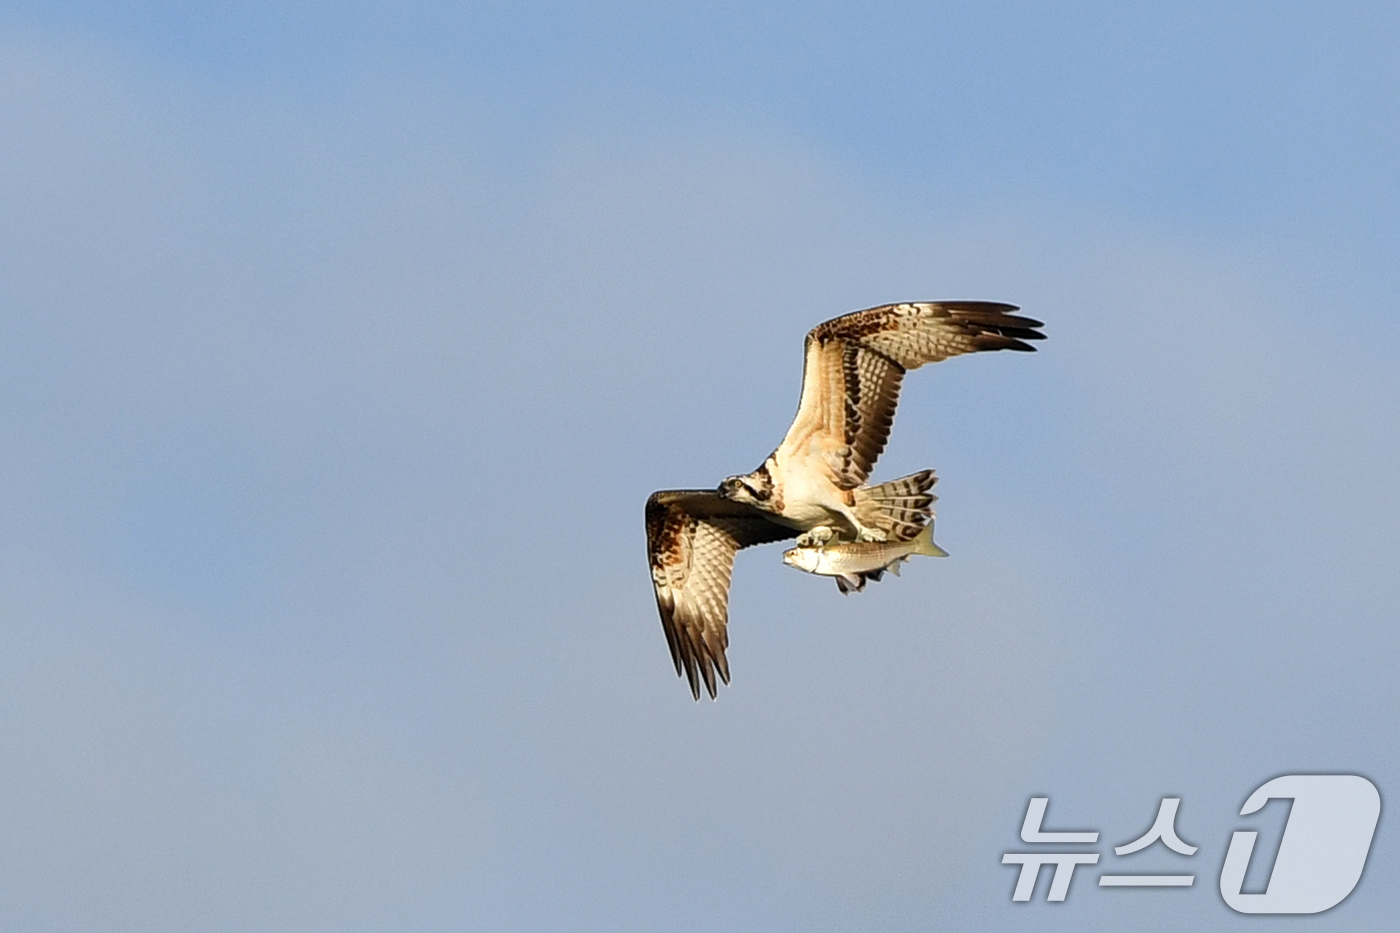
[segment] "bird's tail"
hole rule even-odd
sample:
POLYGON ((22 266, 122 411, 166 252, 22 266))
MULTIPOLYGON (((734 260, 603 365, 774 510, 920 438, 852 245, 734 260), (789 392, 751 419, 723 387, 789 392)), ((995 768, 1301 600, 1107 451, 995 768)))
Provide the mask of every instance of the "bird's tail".
POLYGON ((856 519, 864 526, 878 528, 885 532, 890 540, 909 540, 915 537, 934 517, 933 502, 938 498, 929 491, 938 480, 933 470, 925 470, 920 472, 876 486, 858 488, 854 490, 856 519))

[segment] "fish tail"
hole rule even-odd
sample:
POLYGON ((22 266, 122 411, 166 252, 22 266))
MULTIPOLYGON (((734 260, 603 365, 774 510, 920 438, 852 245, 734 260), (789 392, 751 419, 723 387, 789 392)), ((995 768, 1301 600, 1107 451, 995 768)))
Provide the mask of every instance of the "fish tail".
POLYGON ((913 553, 936 557, 946 557, 950 555, 932 541, 933 525, 931 521, 928 525, 924 526, 917 536, 913 540, 914 547, 913 553))

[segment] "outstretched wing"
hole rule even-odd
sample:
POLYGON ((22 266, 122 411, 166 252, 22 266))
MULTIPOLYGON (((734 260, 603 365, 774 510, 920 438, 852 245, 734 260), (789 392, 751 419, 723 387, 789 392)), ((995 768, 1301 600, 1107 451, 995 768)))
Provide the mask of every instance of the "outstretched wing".
POLYGON ((677 674, 686 676, 695 699, 699 700, 701 680, 712 699, 717 695, 716 672, 726 684, 730 681, 727 660, 727 601, 734 555, 742 547, 794 537, 798 532, 773 522, 762 512, 750 506, 719 497, 715 491, 697 490, 657 491, 646 501, 646 520, 649 561, 662 624, 677 674))
POLYGON ((806 337, 803 387, 797 417, 776 453, 780 462, 805 461, 819 451, 834 482, 843 489, 863 485, 888 440, 904 372, 963 353, 1004 349, 1030 351, 1035 348, 1024 341, 1043 339, 1039 321, 1011 314, 1018 307, 1000 302, 903 302, 850 313, 817 326, 806 337))

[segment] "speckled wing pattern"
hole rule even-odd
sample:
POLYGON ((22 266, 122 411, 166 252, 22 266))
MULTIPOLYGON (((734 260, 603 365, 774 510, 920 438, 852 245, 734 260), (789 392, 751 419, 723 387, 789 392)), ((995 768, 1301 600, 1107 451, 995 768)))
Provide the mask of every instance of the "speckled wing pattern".
POLYGON ((1027 351, 1035 349, 1025 341, 1043 339, 1039 321, 1011 314, 1019 308, 1008 303, 972 302, 917 302, 886 305, 846 314, 815 327, 806 338, 803 389, 797 415, 778 452, 779 459, 801 457, 809 441, 818 437, 826 448, 840 454, 830 466, 836 483, 847 490, 863 484, 888 440, 904 372, 963 353, 1005 349, 1027 351))
POLYGON ((727 609, 731 572, 735 553, 743 547, 795 537, 796 531, 773 521, 754 507, 722 498, 714 490, 677 490, 652 493, 645 507, 649 562, 662 625, 677 673, 686 677, 697 701, 702 681, 711 698, 717 694, 716 674, 728 684, 727 644, 727 609))

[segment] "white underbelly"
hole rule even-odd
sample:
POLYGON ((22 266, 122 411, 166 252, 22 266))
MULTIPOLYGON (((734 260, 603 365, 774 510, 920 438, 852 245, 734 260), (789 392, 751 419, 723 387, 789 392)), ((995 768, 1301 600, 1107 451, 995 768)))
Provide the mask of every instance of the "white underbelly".
POLYGON ((844 501, 843 492, 828 480, 822 471, 800 468, 783 470, 782 477, 783 519, 792 526, 805 530, 824 525, 848 526, 850 510, 844 501))

